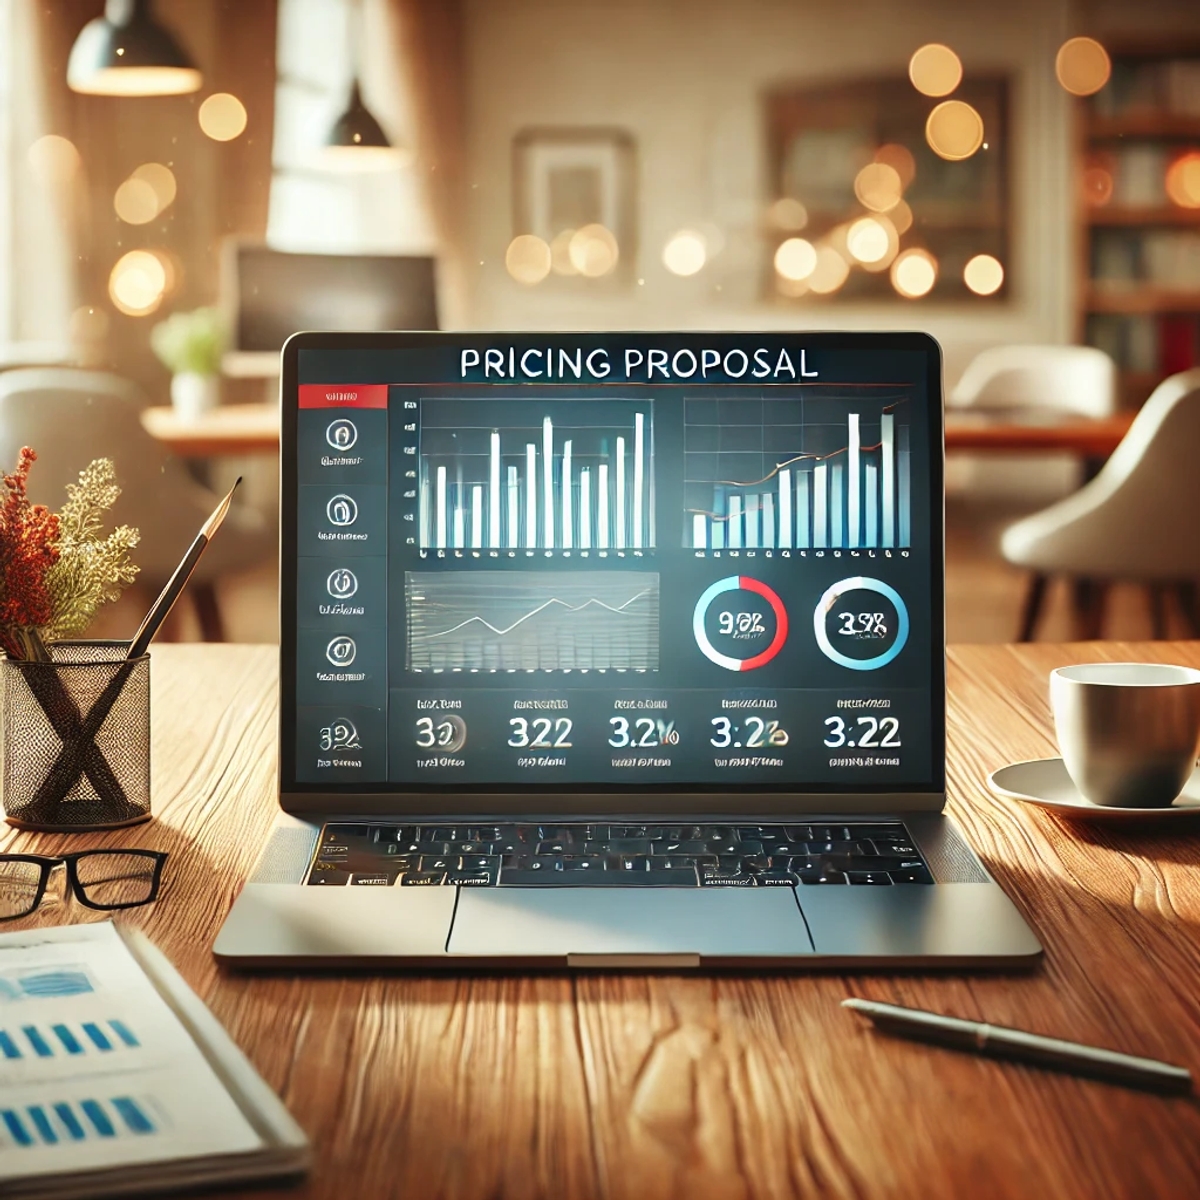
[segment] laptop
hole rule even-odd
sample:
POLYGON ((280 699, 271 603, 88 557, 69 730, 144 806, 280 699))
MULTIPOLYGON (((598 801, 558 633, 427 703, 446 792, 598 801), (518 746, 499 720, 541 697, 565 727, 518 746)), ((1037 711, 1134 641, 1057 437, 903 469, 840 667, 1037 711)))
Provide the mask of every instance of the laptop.
POLYGON ((942 396, 940 347, 924 334, 640 333, 303 333, 282 351, 279 802, 277 825, 215 942, 216 958, 233 966, 391 966, 418 969, 621 969, 1030 966, 1042 952, 1033 933, 946 814, 942 396))

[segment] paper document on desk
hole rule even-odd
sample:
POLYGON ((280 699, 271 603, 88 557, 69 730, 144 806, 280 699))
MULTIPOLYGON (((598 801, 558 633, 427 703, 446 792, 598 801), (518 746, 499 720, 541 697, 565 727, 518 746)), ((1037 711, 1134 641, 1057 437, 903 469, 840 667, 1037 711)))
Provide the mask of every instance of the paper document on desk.
POLYGON ((0 1194, 35 1197, 89 1196, 251 1177, 305 1165, 304 1137, 197 998, 156 950, 138 934, 121 933, 107 923, 0 935, 0 1194))

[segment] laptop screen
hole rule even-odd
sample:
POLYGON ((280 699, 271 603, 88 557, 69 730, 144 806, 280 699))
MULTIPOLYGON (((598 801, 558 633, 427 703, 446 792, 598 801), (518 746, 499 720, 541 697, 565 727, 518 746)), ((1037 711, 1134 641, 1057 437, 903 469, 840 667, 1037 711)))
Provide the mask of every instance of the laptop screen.
POLYGON ((721 791, 812 793, 936 791, 943 785, 943 677, 940 358, 935 343, 921 335, 611 334, 299 335, 284 351, 282 785, 286 793, 721 791))

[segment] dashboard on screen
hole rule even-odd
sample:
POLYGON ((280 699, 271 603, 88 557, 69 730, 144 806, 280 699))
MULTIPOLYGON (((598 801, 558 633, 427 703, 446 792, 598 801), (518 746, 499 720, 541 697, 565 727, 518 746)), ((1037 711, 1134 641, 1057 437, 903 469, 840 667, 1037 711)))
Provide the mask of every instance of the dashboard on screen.
POLYGON ((284 789, 340 792, 601 790, 766 791, 931 790, 941 785, 942 702, 940 359, 934 342, 917 335, 459 335, 364 336, 360 345, 302 336, 284 384, 284 789))

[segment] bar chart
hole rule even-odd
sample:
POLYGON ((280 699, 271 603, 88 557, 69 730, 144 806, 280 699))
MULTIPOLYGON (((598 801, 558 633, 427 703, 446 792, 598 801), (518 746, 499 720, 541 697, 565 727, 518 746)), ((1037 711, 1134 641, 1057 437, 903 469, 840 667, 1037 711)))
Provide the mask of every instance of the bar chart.
POLYGON ((654 445, 652 401, 592 400, 485 400, 439 398, 421 400, 418 496, 419 543, 422 550, 489 551, 645 551, 655 545, 654 477, 651 467, 654 445))
POLYGON ((659 667, 659 575, 647 572, 453 572, 406 572, 405 595, 408 616, 407 667, 410 671, 654 671, 659 667))
POLYGON ((0 1109, 0 1149, 7 1143, 16 1147, 51 1146, 85 1141, 91 1138, 111 1139, 129 1135, 142 1136, 158 1132, 158 1112, 149 1098, 124 1095, 110 1098, 104 1101, 94 1098, 0 1109))
POLYGON ((905 392, 882 386, 753 399, 685 401, 685 546, 698 551, 756 549, 908 549, 912 538, 911 451, 905 392))

